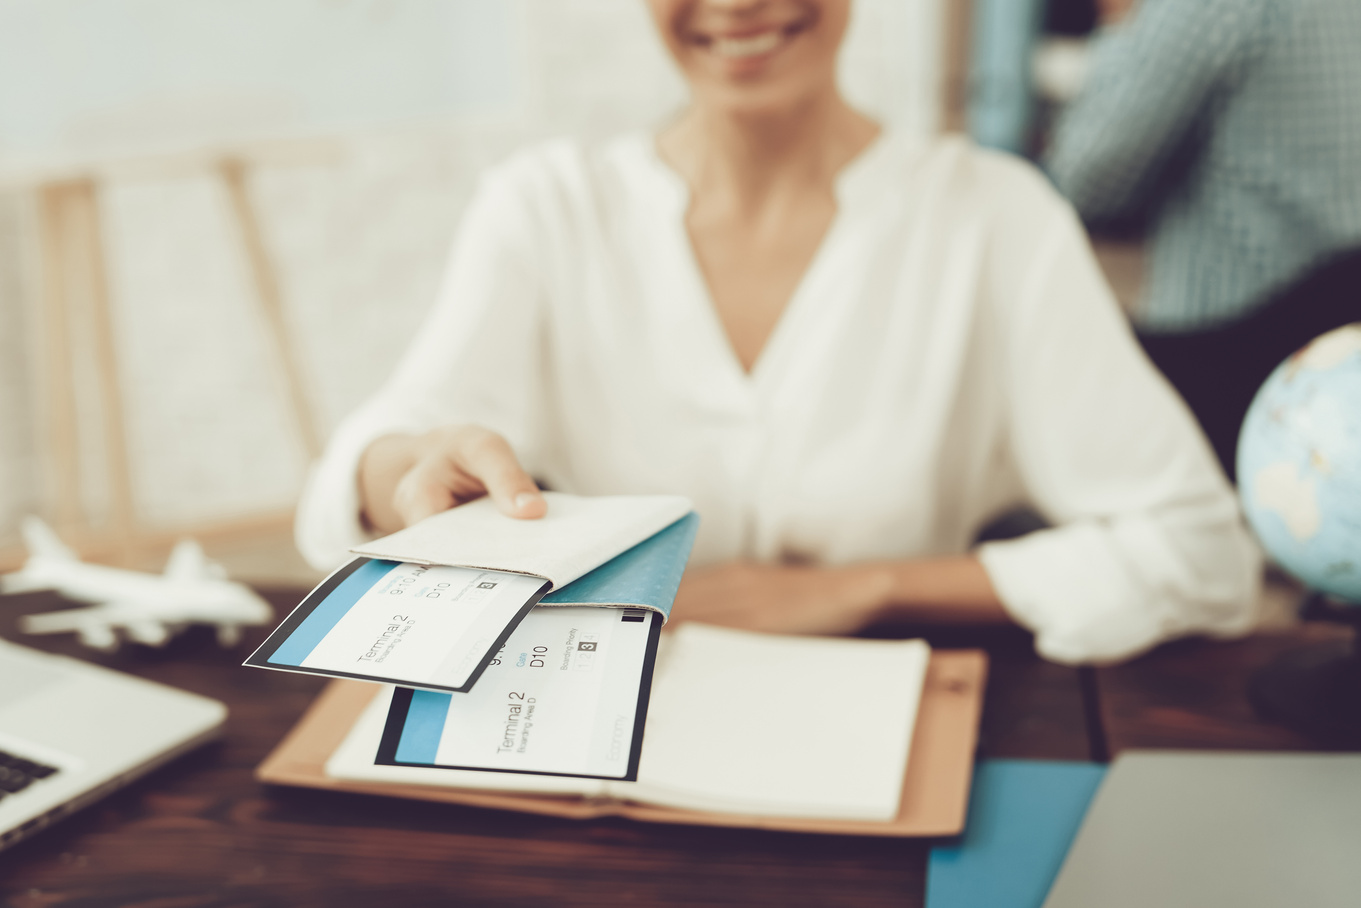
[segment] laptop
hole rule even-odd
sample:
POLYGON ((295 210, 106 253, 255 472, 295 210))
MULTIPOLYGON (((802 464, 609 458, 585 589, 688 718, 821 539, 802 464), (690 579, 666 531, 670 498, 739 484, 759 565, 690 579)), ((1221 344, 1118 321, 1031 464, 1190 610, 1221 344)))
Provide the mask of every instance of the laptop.
POLYGON ((1122 753, 1109 771, 1092 804, 1043 908, 1281 908, 1286 905, 1313 908, 1354 908, 1361 903, 1361 754, 1328 754, 1146 751, 1122 753))
POLYGON ((219 702, 72 659, 43 653, 0 640, 0 851, 210 739, 221 730, 227 711, 219 702))

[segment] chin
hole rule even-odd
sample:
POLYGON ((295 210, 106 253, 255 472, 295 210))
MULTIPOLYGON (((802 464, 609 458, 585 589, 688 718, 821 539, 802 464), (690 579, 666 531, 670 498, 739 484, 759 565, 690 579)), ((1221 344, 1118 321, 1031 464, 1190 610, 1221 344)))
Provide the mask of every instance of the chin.
POLYGON ((695 102, 706 108, 735 116, 756 118, 789 114, 804 107, 823 94, 830 87, 831 81, 827 80, 826 84, 820 81, 815 85, 774 83, 757 85, 710 85, 703 88, 695 85, 695 102))

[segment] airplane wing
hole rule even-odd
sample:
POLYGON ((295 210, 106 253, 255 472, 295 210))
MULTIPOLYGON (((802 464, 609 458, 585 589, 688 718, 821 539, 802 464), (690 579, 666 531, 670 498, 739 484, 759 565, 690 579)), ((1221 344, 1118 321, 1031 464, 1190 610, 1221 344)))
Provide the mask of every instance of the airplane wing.
POLYGON ((72 549, 65 545, 47 523, 37 516, 29 515, 23 519, 21 526, 22 535, 30 556, 58 561, 79 561, 78 557, 72 549))
POLYGON ((200 545, 192 539, 185 539, 177 543, 170 555, 163 573, 164 578, 172 580, 224 580, 225 572, 220 565, 208 560, 200 545))
POLYGON ((124 623, 119 616, 120 612, 135 612, 138 606, 134 603, 117 602, 84 607, 64 609, 22 616, 19 620, 19 628, 23 633, 36 635, 75 632, 91 626, 106 626, 110 627, 124 623))
POLYGON ((79 609, 60 609, 19 618, 19 630, 28 634, 48 634, 75 633, 80 635, 80 643, 96 649, 118 649, 118 628, 127 629, 129 637, 142 643, 161 645, 169 636, 163 627, 158 635, 151 626, 158 623, 139 618, 140 604, 131 602, 111 602, 79 609))
MULTIPOLYGON (((119 641, 117 631, 122 630, 128 639, 151 646, 163 646, 180 626, 192 623, 205 623, 217 626, 219 641, 230 647, 240 640, 240 626, 266 623, 274 616, 267 602, 243 588, 245 598, 239 602, 219 603, 205 611, 195 609, 192 603, 183 609, 166 611, 164 605, 129 599, 117 599, 86 607, 64 609, 22 616, 18 628, 24 633, 37 635, 75 632, 86 645, 107 650, 116 648, 119 641)), ((207 562, 208 570, 215 566, 207 562)))
POLYGON ((122 628, 131 640, 153 646, 161 646, 169 639, 170 633, 164 623, 142 615, 144 608, 140 603, 115 601, 90 607, 66 609, 20 617, 19 627, 22 632, 37 635, 75 632, 85 645, 104 650, 116 649, 118 644, 117 629, 122 628))

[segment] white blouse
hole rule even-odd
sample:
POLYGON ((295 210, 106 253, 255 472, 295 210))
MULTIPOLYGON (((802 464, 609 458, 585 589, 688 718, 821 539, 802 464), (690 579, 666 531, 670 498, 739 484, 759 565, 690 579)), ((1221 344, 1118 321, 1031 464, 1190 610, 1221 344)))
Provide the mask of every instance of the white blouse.
POLYGON ((390 382, 340 426, 310 479, 298 516, 298 544, 313 565, 330 568, 366 533, 358 520, 357 462, 366 445, 384 434, 475 422, 505 434, 531 474, 556 490, 581 494, 678 493, 691 497, 703 519, 691 564, 797 556, 828 564, 962 553, 985 522, 1017 504, 1032 504, 1056 526, 1019 539, 982 545, 977 551, 1009 613, 1035 633, 1041 654, 1064 662, 1121 659, 1167 638, 1190 633, 1235 634, 1252 625, 1261 555, 1242 525, 1236 501, 1187 409, 1140 353, 1070 209, 1028 164, 948 138, 922 142, 889 133, 839 174, 835 220, 750 374, 741 367, 718 319, 685 231, 688 186, 657 156, 651 136, 631 135, 597 147, 560 142, 528 150, 485 175, 458 231, 442 295, 390 382))

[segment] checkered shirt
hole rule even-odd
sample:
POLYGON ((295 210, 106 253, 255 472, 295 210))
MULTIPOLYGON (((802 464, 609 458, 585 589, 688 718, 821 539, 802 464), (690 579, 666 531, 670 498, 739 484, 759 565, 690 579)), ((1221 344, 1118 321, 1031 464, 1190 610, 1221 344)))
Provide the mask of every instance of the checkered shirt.
POLYGON ((1151 229, 1150 266, 1138 321, 1147 329, 1177 331, 1212 324, 1242 313, 1331 253, 1361 244, 1361 0, 1143 0, 1129 22, 1106 30, 1096 41, 1089 78, 1082 94, 1060 118, 1046 163, 1053 180, 1092 226, 1144 218, 1151 229))

